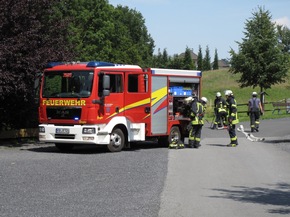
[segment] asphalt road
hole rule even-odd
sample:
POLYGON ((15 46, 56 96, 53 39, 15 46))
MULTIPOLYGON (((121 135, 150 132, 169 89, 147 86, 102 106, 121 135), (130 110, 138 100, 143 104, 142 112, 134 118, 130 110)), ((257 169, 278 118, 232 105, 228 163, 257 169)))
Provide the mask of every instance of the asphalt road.
MULTIPOLYGON (((0 216, 11 217, 81 216, 90 217, 139 216, 158 217, 179 216, 185 217, 228 216, 286 216, 290 214, 290 119, 265 120, 261 122, 261 131, 254 136, 266 138, 265 142, 252 142, 246 139, 243 134, 238 133, 240 146, 233 148, 225 147, 229 142, 227 130, 211 130, 205 125, 202 134, 202 145, 200 149, 169 150, 163 147, 158 147, 153 142, 134 146, 131 150, 114 153, 110 153, 103 149, 88 147, 75 149, 72 153, 62 154, 50 144, 25 144, 20 147, 14 147, 0 146, 0 216)), ((249 128, 248 123, 243 123, 245 128, 249 128)))
MULTIPOLYGON (((197 150, 188 149, 169 152, 168 172, 163 192, 161 198, 161 205, 159 217, 189 217, 194 216, 201 217, 238 217, 253 216, 257 217, 278 216, 290 216, 290 126, 289 128, 290 118, 261 121, 260 132, 254 134, 256 137, 265 138, 265 142, 252 142, 247 139, 244 134, 238 132, 239 147, 225 147, 230 142, 228 132, 224 130, 211 130, 205 125, 203 132, 202 147, 197 150)), ((246 132, 250 131, 249 123, 243 123, 246 132)))

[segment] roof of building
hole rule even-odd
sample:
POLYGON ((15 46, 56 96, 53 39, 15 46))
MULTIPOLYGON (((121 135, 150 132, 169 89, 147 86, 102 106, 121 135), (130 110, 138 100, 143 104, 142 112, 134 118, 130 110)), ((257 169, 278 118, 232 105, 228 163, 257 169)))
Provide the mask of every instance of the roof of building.
MULTIPOLYGON (((190 55, 193 60, 197 60, 197 56, 191 49, 190 54, 190 55)), ((182 53, 178 56, 183 57, 185 56, 185 52, 183 53, 182 53)))

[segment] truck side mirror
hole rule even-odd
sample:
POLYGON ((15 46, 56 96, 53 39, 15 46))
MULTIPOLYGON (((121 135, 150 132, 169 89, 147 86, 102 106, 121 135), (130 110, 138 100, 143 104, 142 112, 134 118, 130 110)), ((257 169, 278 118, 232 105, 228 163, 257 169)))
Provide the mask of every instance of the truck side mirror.
POLYGON ((111 95, 110 94, 110 90, 108 90, 104 89, 103 92, 103 97, 111 95))
POLYGON ((103 97, 111 95, 110 94, 110 76, 108 75, 104 75, 103 78, 103 97))
POLYGON ((107 90, 111 89, 110 88, 110 76, 108 75, 104 75, 103 78, 103 88, 107 90))

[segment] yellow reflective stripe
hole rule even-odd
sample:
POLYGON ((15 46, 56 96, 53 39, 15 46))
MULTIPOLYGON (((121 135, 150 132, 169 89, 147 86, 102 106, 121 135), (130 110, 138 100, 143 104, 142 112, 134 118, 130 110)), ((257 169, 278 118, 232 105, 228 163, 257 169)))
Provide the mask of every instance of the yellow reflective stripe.
POLYGON ((236 141, 237 140, 237 136, 236 136, 232 138, 231 137, 231 141, 236 141))

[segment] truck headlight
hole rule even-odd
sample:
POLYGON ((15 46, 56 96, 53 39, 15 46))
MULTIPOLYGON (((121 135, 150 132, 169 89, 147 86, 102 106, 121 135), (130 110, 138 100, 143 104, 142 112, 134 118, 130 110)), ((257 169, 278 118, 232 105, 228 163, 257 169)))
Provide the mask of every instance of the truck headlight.
POLYGON ((45 133, 45 128, 42 126, 40 126, 39 129, 39 133, 45 133))
POLYGON ((95 134, 96 131, 95 128, 83 128, 83 134, 95 134))

